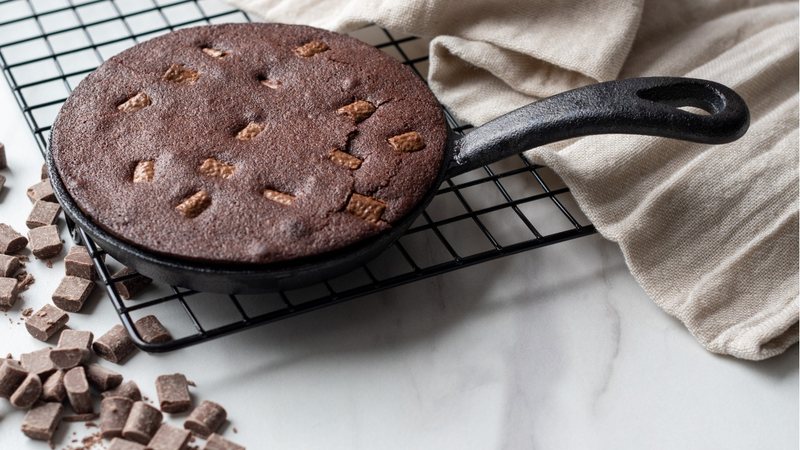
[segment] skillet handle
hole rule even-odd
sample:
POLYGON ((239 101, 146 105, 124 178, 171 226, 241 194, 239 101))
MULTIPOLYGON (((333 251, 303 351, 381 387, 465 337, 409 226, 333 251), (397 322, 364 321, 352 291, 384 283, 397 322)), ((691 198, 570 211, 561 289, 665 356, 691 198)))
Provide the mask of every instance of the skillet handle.
POLYGON ((721 144, 731 142, 742 136, 749 126, 749 111, 743 99, 730 88, 714 82, 700 79, 665 77, 645 77, 600 83, 572 90, 535 102, 504 115, 475 129, 454 143, 454 154, 447 172, 448 178, 529 149, 565 139, 598 134, 634 134, 658 136, 709 144, 721 144), (706 111, 707 115, 691 113, 677 108, 690 105, 706 111))

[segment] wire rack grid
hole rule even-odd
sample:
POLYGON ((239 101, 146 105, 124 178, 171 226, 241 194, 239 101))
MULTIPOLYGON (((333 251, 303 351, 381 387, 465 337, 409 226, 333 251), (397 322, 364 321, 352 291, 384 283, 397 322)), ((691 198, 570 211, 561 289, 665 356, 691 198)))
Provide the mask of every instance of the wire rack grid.
MULTIPOLYGON (((594 228, 578 209, 566 186, 548 168, 534 165, 521 155, 449 179, 441 186, 431 204, 400 240, 371 262, 343 276, 307 288, 262 295, 227 295, 204 293, 154 283, 132 300, 122 300, 115 285, 126 278, 111 275, 122 267, 78 229, 69 223, 74 240, 86 245, 98 269, 100 280, 137 346, 150 353, 168 351, 293 316, 400 285, 516 253, 594 233, 594 228), (133 325, 137 319, 150 314, 156 315, 175 337, 167 343, 145 343, 133 325)), ((107 58, 139 42, 179 28, 214 23, 250 21, 249 16, 216 0, 0 0, 0 65, 43 155, 47 150, 50 128, 62 103, 80 81, 107 58)), ((351 34, 393 55, 425 79, 428 69, 427 41, 372 26, 351 34)), ((467 133, 470 127, 459 123, 446 111, 446 118, 457 134, 467 133)))

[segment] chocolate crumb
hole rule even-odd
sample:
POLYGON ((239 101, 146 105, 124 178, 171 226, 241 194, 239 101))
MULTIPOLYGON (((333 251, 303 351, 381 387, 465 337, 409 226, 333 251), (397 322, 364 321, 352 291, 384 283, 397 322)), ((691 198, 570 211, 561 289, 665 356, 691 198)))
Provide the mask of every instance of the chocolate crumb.
POLYGON ((22 292, 27 290, 35 281, 34 276, 25 271, 21 271, 16 277, 17 281, 17 288, 18 292, 22 292))

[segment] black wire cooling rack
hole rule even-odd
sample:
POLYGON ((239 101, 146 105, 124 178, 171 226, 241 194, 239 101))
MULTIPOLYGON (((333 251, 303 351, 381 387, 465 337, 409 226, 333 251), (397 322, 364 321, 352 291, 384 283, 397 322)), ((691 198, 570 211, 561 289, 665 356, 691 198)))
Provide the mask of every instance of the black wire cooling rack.
MULTIPOLYGON (((567 188, 548 168, 534 165, 519 155, 445 181, 431 204, 399 241, 374 260, 348 274, 307 288, 264 295, 226 295, 204 293, 154 283, 133 300, 122 300, 114 284, 124 279, 111 276, 122 266, 103 252, 80 230, 70 224, 73 238, 87 246, 99 271, 99 275, 121 319, 139 348, 153 352, 167 351, 300 314, 379 291, 523 251, 591 234, 595 231, 576 206, 567 188), (157 344, 145 343, 132 325, 137 319, 151 314, 156 315, 175 337, 171 342, 157 344)), ((18 0, 0 2, 0 64, 42 152, 46 152, 50 129, 60 106, 79 81, 109 57, 137 43, 178 28, 209 23, 250 21, 247 15, 215 0, 181 0, 165 1, 143 0, 18 0)), ((373 26, 351 34, 401 60, 424 78, 427 73, 427 41, 395 33, 373 26)), ((447 112, 447 119, 457 133, 469 132, 447 112)))

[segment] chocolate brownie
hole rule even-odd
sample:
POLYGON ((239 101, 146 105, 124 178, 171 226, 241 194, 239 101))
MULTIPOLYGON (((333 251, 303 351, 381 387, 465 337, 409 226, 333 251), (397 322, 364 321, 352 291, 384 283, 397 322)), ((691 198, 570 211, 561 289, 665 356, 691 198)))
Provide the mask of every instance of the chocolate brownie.
POLYGON ((413 72, 381 51, 350 37, 310 27, 273 24, 227 24, 184 29, 144 42, 113 57, 82 81, 63 107, 54 125, 51 152, 66 189, 84 214, 115 237, 146 249, 186 259, 220 262, 270 263, 316 255, 339 249, 387 230, 422 200, 437 178, 447 143, 447 129, 440 106, 425 84, 413 72))

